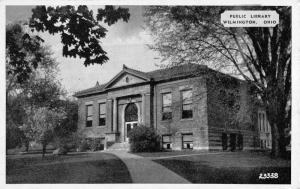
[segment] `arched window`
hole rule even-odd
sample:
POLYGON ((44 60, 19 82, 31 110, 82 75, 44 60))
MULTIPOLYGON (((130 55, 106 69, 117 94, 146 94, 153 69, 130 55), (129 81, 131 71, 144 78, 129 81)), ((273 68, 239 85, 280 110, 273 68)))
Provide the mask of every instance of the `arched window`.
POLYGON ((133 103, 129 103, 126 108, 125 111, 125 122, 129 122, 138 121, 138 110, 137 106, 133 103))

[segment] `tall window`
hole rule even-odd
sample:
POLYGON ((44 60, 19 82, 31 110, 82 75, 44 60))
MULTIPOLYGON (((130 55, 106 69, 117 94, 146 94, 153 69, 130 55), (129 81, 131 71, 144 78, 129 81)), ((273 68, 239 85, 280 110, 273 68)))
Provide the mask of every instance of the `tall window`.
POLYGON ((265 116, 262 112, 262 124, 263 130, 265 133, 265 116))
POLYGON ((91 105, 87 105, 86 108, 86 127, 92 127, 93 117, 93 106, 91 105))
POLYGON ((261 115, 263 114, 259 113, 258 114, 258 118, 259 130, 262 131, 262 116, 261 115))
POLYGON ((269 132, 270 128, 269 130, 268 126, 269 128, 268 124, 269 126, 266 115, 264 112, 260 112, 259 114, 258 112, 258 125, 261 132, 269 132))
POLYGON ((182 119, 191 118, 193 117, 193 113, 192 100, 192 90, 186 90, 181 92, 182 94, 181 93, 182 99, 182 119))
POLYGON ((172 112, 171 108, 172 102, 172 94, 170 93, 164 93, 166 94, 162 94, 162 120, 167 120, 172 119, 172 112))
POLYGON ((105 126, 106 124, 106 104, 104 103, 99 103, 99 126, 105 126))

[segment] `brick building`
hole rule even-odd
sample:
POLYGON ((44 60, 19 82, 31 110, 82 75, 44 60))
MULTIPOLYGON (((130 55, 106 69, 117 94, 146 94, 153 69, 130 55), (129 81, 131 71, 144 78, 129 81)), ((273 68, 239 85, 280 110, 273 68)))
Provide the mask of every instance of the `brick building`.
POLYGON ((133 128, 141 124, 155 128, 158 133, 162 136, 162 147, 166 149, 178 150, 187 149, 196 149, 200 150, 221 149, 227 150, 234 149, 252 149, 260 147, 260 131, 258 128, 258 109, 255 98, 251 94, 251 88, 246 82, 213 70, 205 66, 193 64, 188 64, 180 66, 148 72, 143 72, 129 68, 124 65, 122 70, 106 84, 100 85, 97 82, 96 86, 82 91, 77 92, 74 96, 78 98, 79 104, 79 117, 78 124, 79 132, 83 133, 86 138, 95 140, 99 143, 103 144, 105 148, 113 148, 114 145, 122 146, 126 146, 128 139, 128 132, 133 128))

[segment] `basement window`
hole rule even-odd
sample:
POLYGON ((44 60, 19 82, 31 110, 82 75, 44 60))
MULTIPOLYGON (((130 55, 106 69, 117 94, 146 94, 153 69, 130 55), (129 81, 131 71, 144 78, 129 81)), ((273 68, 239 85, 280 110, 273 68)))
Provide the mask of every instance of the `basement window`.
POLYGON ((172 149, 171 135, 163 135, 162 138, 162 143, 163 149, 172 149))
POLYGON ((193 134, 189 133, 191 134, 182 134, 182 148, 185 149, 193 149, 193 134))

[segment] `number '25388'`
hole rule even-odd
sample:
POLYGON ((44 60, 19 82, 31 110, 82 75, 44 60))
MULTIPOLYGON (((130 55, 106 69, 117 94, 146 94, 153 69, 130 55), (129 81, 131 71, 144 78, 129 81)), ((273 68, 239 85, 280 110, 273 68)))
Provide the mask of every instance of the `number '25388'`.
POLYGON ((277 179, 278 177, 278 173, 260 173, 259 175, 259 179, 277 179))

